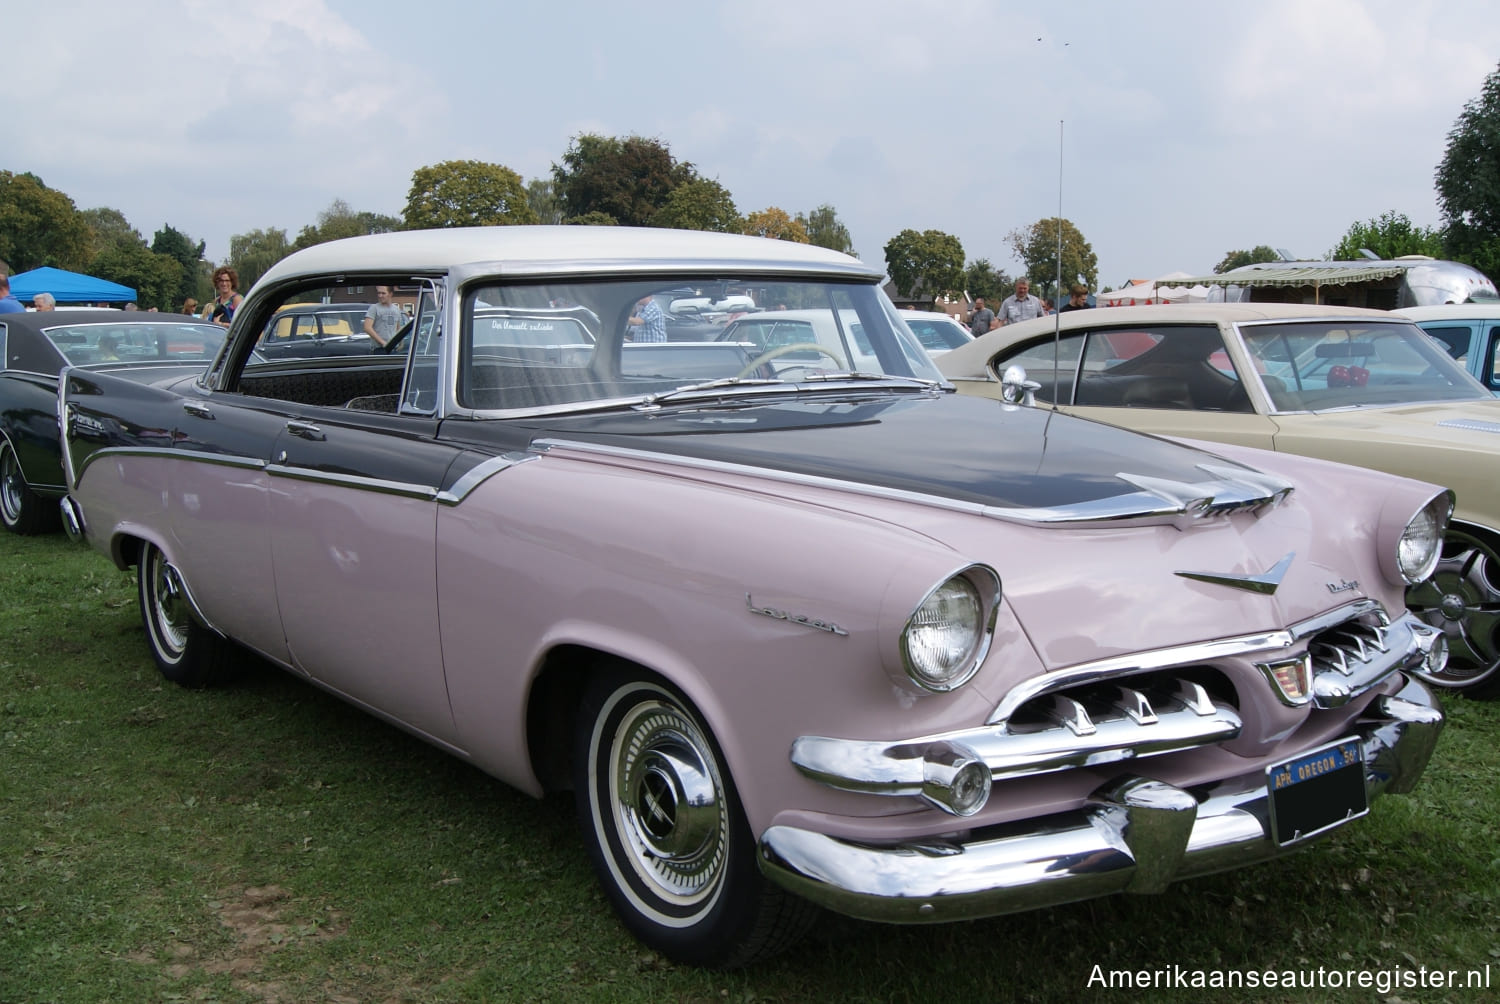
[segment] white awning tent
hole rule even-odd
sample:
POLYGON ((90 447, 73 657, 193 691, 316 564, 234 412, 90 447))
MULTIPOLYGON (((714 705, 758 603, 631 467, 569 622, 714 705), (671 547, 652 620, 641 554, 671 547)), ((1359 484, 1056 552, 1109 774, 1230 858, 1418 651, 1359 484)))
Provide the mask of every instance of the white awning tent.
POLYGON ((1096 307, 1150 305, 1196 302, 1203 302, 1209 299, 1210 291, 1206 285, 1196 284, 1191 286, 1171 285, 1172 281, 1191 277, 1187 272, 1176 272, 1151 280, 1135 281, 1120 289, 1105 293, 1096 294, 1096 307))

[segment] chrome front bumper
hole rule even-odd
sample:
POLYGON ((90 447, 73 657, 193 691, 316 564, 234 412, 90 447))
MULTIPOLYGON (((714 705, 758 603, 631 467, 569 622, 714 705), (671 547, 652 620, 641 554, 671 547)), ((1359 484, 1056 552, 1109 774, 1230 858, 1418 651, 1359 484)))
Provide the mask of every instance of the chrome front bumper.
MULTIPOLYGON (((760 837, 760 865, 764 874, 795 893, 840 913, 871 920, 899 923, 941 922, 1006 914, 1120 892, 1158 892, 1177 879, 1224 870, 1284 854, 1301 846, 1279 846, 1271 836, 1265 772, 1257 771, 1217 783, 1202 799, 1172 785, 1127 775, 1094 792, 1085 808, 1040 820, 1030 829, 956 843, 940 841, 879 846, 851 842, 807 829, 773 825, 760 837)), ((1362 740, 1367 794, 1372 803, 1383 792, 1404 793, 1414 786, 1430 758, 1444 721, 1436 697, 1423 683, 1411 678, 1397 694, 1376 698, 1351 729, 1362 740)))

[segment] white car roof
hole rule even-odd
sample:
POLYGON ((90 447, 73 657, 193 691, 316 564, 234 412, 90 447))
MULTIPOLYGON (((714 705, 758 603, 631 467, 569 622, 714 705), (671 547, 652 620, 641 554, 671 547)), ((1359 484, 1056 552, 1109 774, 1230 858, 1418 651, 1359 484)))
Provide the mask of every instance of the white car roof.
POLYGON ((584 264, 602 272, 611 264, 662 269, 684 266, 722 265, 736 269, 807 270, 880 278, 884 274, 847 255, 813 245, 742 235, 672 229, 570 226, 498 226, 393 232, 355 237, 325 243, 294 253, 273 266, 255 285, 332 273, 371 274, 400 272, 433 273, 461 266, 495 265, 495 272, 553 271, 584 264))
POLYGON ((1450 304, 1405 308, 1391 313, 1416 321, 1451 319, 1500 319, 1500 302, 1486 303, 1450 304))

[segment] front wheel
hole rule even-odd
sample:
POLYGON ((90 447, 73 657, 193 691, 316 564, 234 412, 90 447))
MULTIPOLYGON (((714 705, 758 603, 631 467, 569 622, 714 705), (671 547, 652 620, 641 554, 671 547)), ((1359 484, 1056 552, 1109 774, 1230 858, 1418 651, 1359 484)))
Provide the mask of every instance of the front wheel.
POLYGON ((8 440, 0 439, 0 521, 8 531, 21 535, 34 535, 54 529, 58 521, 56 502, 49 506, 27 483, 14 448, 8 440))
POLYGON ((1407 590, 1407 606, 1428 624, 1446 633, 1450 656, 1448 667, 1439 675, 1426 677, 1432 684, 1476 698, 1500 697, 1500 551, 1494 539, 1483 531, 1450 530, 1444 540, 1439 562, 1431 578, 1407 590))
POLYGON ((613 669, 598 676, 586 690, 578 720, 574 761, 576 799, 586 846, 611 903, 631 932, 647 946, 680 963, 721 968, 739 966, 784 949, 804 931, 816 909, 775 887, 758 872, 754 842, 716 744, 690 705, 676 691, 644 675, 613 669))
POLYGON ((243 655, 235 646, 195 620, 181 575, 158 547, 148 543, 143 545, 137 568, 138 597, 149 646, 156 665, 166 679, 185 687, 202 687, 228 680, 238 673, 243 655))

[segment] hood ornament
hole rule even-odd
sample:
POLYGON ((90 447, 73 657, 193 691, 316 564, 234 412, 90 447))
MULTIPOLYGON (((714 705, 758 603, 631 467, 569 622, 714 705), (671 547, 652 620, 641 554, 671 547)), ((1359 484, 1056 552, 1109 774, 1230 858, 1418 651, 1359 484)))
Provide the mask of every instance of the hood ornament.
POLYGON ((1275 593, 1295 557, 1295 552, 1290 552, 1267 571, 1257 575, 1244 575, 1223 573, 1188 571, 1176 571, 1176 575, 1195 580, 1237 588, 1268 595, 1275 593))

